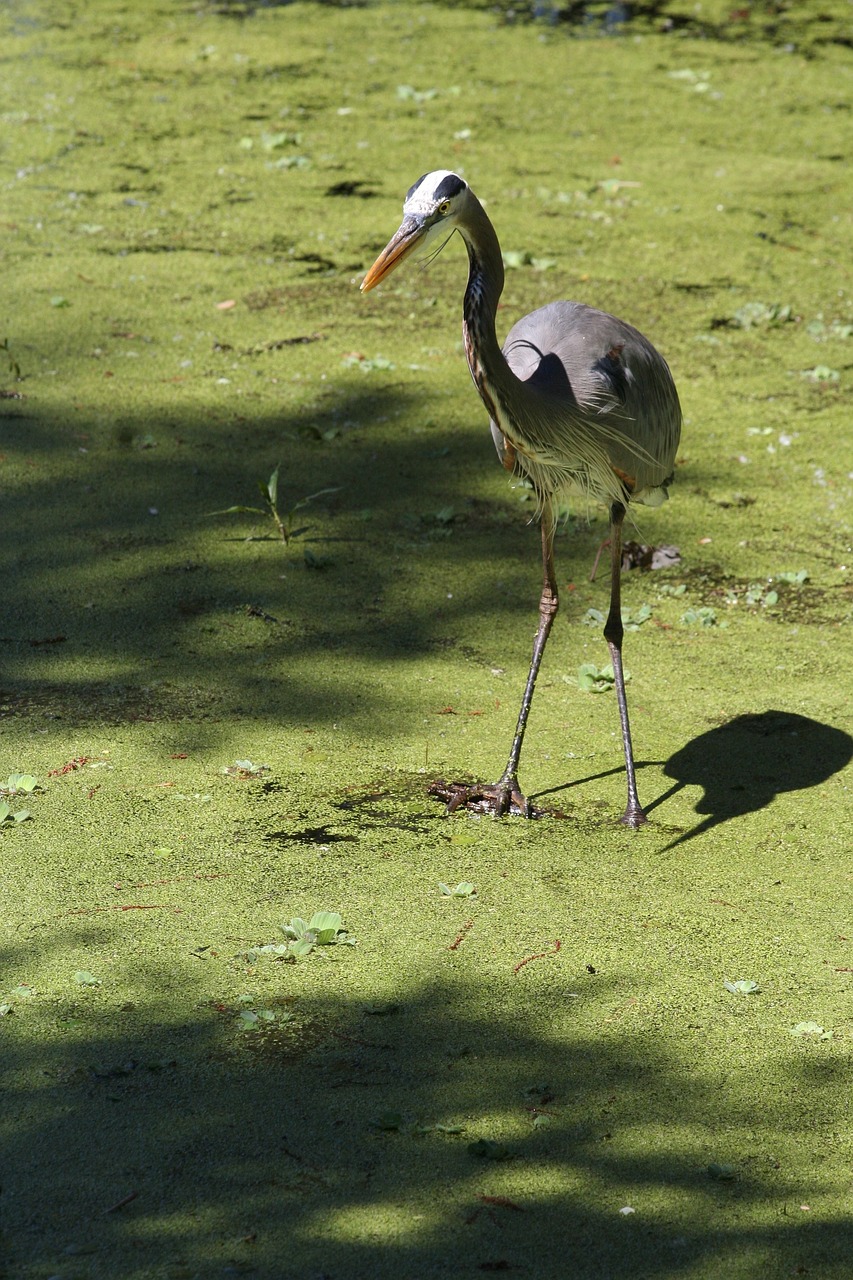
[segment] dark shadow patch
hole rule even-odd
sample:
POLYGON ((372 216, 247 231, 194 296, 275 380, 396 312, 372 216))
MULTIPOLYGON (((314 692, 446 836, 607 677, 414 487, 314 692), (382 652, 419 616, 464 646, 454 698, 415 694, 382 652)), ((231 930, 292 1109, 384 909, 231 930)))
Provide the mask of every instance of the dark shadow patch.
POLYGON ((695 738, 668 760, 663 772, 676 781, 666 793, 647 807, 651 811, 687 785, 700 785, 705 793, 696 806, 697 814, 706 815, 698 825, 668 845, 672 849, 726 821, 767 807, 778 794, 819 786, 844 768, 853 756, 853 740, 846 732, 792 712, 770 710, 755 714, 744 714, 695 738))
POLYGON ((342 180, 327 188, 325 195, 331 197, 356 197, 362 199, 375 198, 379 193, 363 180, 342 180))
POLYGON ((320 826, 294 831, 279 831, 267 833, 263 838, 267 841, 274 841, 282 843, 318 844, 322 845, 341 842, 358 842, 358 836, 341 834, 331 831, 326 824, 320 826))

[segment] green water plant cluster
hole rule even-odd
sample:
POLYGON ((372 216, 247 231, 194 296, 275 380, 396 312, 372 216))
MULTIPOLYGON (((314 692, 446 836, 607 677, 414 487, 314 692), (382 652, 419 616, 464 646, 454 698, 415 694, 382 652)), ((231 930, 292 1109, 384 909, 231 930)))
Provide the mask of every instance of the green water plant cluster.
MULTIPOLYGON (((581 692, 590 693, 603 693, 615 687, 615 673, 611 663, 600 669, 593 663, 584 663, 579 666, 575 677, 565 676, 564 680, 569 683, 575 683, 581 692)), ((631 678, 629 671, 625 670, 623 674, 626 682, 631 678)))
POLYGON ((259 1031, 270 1027, 276 1024, 281 1025, 295 1021, 293 1011, 286 1009, 256 1008, 256 997, 250 994, 242 994, 237 1001, 237 1026, 239 1030, 248 1031, 259 1031))
MULTIPOLYGON (((621 615, 623 626, 626 631, 636 631, 652 617, 652 608, 645 602, 635 612, 625 607, 621 611, 621 615)), ((586 625, 603 627, 606 620, 605 612, 591 606, 580 620, 586 625)))
POLYGON ((443 897, 454 898, 469 898, 476 897, 476 888, 472 882, 464 881, 458 883, 455 887, 451 887, 449 884, 439 881, 438 886, 440 892, 443 897))
POLYGON ((356 939, 350 936, 344 928, 342 916, 338 912, 317 911, 307 921, 300 917, 293 917, 288 923, 281 926, 286 941, 267 944, 251 948, 244 955, 251 965, 264 956, 294 964, 297 959, 310 955, 316 948, 337 945, 356 946, 356 939))
POLYGON ((15 825, 30 819, 32 815, 28 809, 13 810, 8 798, 20 795, 31 795, 38 787, 37 781, 34 775, 18 773, 9 774, 5 784, 0 789, 0 826, 6 824, 15 825))

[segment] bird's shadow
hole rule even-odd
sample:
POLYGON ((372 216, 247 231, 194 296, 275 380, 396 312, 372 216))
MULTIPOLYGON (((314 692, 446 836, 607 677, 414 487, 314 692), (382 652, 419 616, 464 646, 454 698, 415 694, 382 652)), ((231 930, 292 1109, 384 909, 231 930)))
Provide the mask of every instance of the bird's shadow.
POLYGON ((696 814, 705 815, 699 823, 667 846, 669 850, 731 819, 767 807, 778 794, 818 786, 845 767, 853 756, 853 739, 842 730, 795 713, 769 709, 760 713, 744 714, 691 740, 665 763, 664 774, 675 781, 665 793, 646 807, 649 813, 688 785, 703 787, 704 794, 695 807, 696 814))
MULTIPOLYGON (((779 793, 818 786, 845 767, 853 757, 853 739, 844 731, 792 712, 771 710, 744 714, 691 740, 666 762, 637 761, 637 770, 663 764, 664 774, 675 781, 661 796, 644 806, 647 816, 688 785, 702 787, 704 793, 694 809, 704 817, 695 827, 674 839, 663 851, 670 850, 710 830, 724 822, 768 806, 779 793)), ((620 766, 538 793, 533 799, 624 772, 620 766)))

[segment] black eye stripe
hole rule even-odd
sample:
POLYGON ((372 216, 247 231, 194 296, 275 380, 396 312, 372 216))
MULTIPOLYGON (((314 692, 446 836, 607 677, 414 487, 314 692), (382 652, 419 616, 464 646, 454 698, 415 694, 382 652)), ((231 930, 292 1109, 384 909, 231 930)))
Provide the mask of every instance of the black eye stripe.
POLYGON ((435 198, 438 202, 454 197, 464 189, 465 184, 456 174, 448 174, 439 185, 434 194, 435 198))

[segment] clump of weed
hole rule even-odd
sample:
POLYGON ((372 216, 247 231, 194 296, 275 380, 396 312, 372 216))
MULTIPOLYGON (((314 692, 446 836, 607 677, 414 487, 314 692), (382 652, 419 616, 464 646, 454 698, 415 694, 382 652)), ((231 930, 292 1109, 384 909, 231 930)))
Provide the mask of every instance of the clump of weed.
POLYGON ((309 526, 296 527, 295 517, 299 511, 321 496, 339 491, 339 487, 328 487, 300 499, 282 513, 279 507, 279 464, 274 470, 267 481, 258 481, 258 488, 264 503, 263 507, 237 505, 210 513, 212 515, 251 514, 266 517, 272 521, 281 540, 287 546, 292 541, 304 535, 308 530, 309 526))
POLYGON ((280 961, 295 963, 298 958, 308 956, 318 947, 326 947, 334 945, 356 945, 356 940, 344 929, 341 915, 335 912, 319 911, 314 913, 308 921, 300 917, 294 917, 281 927, 287 941, 267 944, 251 948, 243 955, 251 965, 264 956, 280 961))
POLYGON ((4 785, 0 787, 0 826, 6 824, 15 825, 30 819, 32 815, 26 808, 13 811, 12 806, 6 797, 14 797, 18 795, 30 795, 39 788, 35 775, 18 773, 14 773, 9 775, 4 785))

